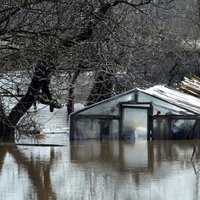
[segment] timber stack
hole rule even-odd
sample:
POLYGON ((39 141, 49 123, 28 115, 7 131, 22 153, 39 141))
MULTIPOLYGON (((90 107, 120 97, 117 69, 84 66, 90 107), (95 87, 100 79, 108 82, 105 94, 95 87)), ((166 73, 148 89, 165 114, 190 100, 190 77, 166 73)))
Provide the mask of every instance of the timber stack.
POLYGON ((179 90, 194 96, 197 97, 199 97, 200 99, 200 78, 197 76, 193 74, 190 74, 189 79, 188 77, 184 77, 184 79, 181 83, 180 87, 177 89, 179 90))

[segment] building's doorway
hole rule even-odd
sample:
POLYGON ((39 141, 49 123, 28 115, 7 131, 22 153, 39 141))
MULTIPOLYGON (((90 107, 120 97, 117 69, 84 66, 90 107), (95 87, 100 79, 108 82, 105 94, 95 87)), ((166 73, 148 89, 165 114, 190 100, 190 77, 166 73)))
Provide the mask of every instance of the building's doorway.
POLYGON ((146 138, 150 138, 150 127, 149 118, 151 111, 151 104, 144 103, 140 104, 139 103, 135 104, 121 104, 121 138, 126 139, 146 138))

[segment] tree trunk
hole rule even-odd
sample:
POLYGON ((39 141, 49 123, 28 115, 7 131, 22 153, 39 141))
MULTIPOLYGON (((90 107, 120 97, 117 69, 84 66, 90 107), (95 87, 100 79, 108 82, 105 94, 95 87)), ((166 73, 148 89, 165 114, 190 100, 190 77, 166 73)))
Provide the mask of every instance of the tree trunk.
POLYGON ((0 124, 0 131, 1 129, 0 134, 1 141, 0 139, 0 141, 3 142, 14 142, 15 137, 14 134, 14 128, 10 126, 6 123, 6 119, 5 121, 1 121, 0 124))
MULTIPOLYGON (((28 88, 27 92, 16 105, 11 111, 7 117, 4 113, 4 115, 1 119, 0 124, 0 131, 1 129, 0 137, 1 137, 3 141, 13 141, 14 139, 14 131, 17 124, 21 118, 29 109, 34 103, 37 99, 41 89, 43 93, 44 92, 44 88, 49 84, 50 80, 50 76, 52 69, 52 63, 49 61, 44 60, 40 60, 35 68, 34 74, 31 82, 28 88)), ((46 94, 48 98, 50 94, 46 94)))
POLYGON ((7 121, 7 117, 5 113, 5 109, 3 105, 1 98, 0 101, 0 136, 1 140, 0 141, 4 142, 9 141, 14 142, 14 129, 13 131, 12 127, 9 127, 7 121))
POLYGON ((12 110, 9 114, 8 118, 7 118, 10 125, 11 126, 15 126, 23 115, 24 115, 37 99, 37 97, 40 93, 40 89, 42 89, 44 84, 49 81, 51 71, 49 67, 41 65, 37 66, 36 67, 35 72, 32 79, 31 83, 28 88, 27 92, 12 110))
POLYGON ((68 96, 68 100, 67 105, 66 103, 67 109, 68 118, 69 120, 69 116, 74 110, 74 85, 77 79, 79 74, 80 74, 80 70, 78 68, 74 73, 70 83, 69 85, 68 96))
POLYGON ((105 71, 100 71, 97 75, 95 79, 95 82, 92 89, 91 90, 86 102, 87 107, 88 106, 106 99, 111 97, 112 93, 113 85, 112 75, 109 73, 105 71))

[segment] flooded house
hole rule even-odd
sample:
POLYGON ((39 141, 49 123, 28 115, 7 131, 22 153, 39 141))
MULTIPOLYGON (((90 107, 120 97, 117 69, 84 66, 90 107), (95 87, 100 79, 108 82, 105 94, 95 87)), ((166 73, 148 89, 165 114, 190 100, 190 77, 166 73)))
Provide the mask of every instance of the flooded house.
POLYGON ((200 138, 200 98, 197 97, 198 93, 193 90, 189 89, 189 85, 193 84, 197 84, 197 80, 186 80, 178 90, 162 85, 158 85, 145 89, 136 88, 100 102, 73 113, 70 116, 70 140, 85 139, 124 139, 147 138, 148 140, 163 139, 183 139, 200 138))

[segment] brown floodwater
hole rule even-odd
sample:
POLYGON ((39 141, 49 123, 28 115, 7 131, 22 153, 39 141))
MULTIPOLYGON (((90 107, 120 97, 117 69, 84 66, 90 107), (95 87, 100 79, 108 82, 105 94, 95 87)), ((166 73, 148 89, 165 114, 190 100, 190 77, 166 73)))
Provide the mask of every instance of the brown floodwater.
POLYGON ((191 158, 193 150, 193 145, 197 145, 200 150, 200 141, 196 140, 186 141, 149 141, 144 140, 128 141, 100 141, 94 140, 70 142, 67 134, 57 134, 49 134, 38 142, 32 140, 32 144, 50 144, 50 146, 9 145, 4 144, 0 145, 0 199, 4 200, 23 199, 46 200, 50 199, 67 200, 152 200, 195 200, 200 199, 200 186, 198 161, 195 156, 192 163, 191 158), (53 144, 61 144, 65 146, 53 146, 53 144))
POLYGON ((35 114, 37 120, 42 126, 46 136, 38 139, 21 137, 17 144, 0 144, 0 200, 95 200, 196 200, 200 199, 200 167, 199 158, 195 156, 191 162, 194 145, 200 152, 200 140, 174 141, 148 141, 137 138, 135 141, 100 141, 96 140, 78 141, 73 142, 69 141, 68 129, 66 119, 66 109, 62 109, 53 113, 49 113, 46 107, 42 110, 38 110, 35 114))

